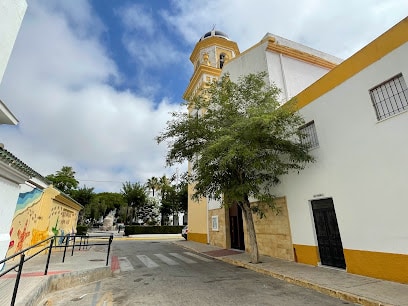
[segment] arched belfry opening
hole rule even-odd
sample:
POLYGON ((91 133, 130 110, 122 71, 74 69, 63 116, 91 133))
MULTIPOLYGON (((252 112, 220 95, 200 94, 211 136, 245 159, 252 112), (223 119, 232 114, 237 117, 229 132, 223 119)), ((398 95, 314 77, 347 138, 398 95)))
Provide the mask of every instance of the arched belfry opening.
POLYGON ((219 68, 222 69, 226 59, 226 55, 225 53, 221 53, 219 57, 219 68))

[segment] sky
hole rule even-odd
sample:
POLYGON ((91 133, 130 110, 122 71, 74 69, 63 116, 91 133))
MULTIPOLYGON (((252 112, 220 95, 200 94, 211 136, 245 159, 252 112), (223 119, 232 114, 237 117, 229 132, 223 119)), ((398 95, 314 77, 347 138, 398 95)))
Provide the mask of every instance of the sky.
POLYGON ((54 173, 64 166, 72 166, 81 187, 94 187, 96 192, 119 192, 124 182, 145 182, 149 178, 183 173, 187 167, 183 164, 168 168, 165 163, 167 147, 165 143, 158 145, 154 138, 165 128, 171 112, 181 110, 182 96, 194 71, 189 56, 200 37, 214 27, 228 34, 229 38, 237 43, 241 52, 257 43, 269 32, 344 59, 350 56, 407 16, 408 0, 294 0, 281 1, 271 0, 205 0, 88 0, 27 0, 28 7, 0 88, 0 98, 20 122, 17 126, 0 125, 0 140, 7 150, 43 176, 54 173))

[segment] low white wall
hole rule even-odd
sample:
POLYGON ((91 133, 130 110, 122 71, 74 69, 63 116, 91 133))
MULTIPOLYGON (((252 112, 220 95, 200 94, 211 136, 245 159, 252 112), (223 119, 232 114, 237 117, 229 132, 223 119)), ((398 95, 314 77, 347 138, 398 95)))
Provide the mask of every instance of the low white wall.
MULTIPOLYGON (((19 184, 7 180, 0 176, 0 201, 1 199, 0 208, 0 259, 4 259, 6 255, 9 246, 10 240, 10 229, 16 206, 19 193, 19 184)), ((0 270, 2 269, 2 265, 0 265, 0 270)))

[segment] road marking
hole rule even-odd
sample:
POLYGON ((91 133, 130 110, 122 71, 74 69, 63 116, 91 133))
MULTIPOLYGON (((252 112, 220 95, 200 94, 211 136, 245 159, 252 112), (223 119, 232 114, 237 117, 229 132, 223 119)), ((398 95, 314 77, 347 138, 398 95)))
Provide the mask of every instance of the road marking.
POLYGON ((118 257, 120 268, 121 271, 133 271, 134 269, 134 268, 130 262, 126 257, 118 257))
POLYGON ((157 257, 164 262, 169 265, 180 265, 177 262, 166 256, 162 254, 153 254, 157 257))
POLYGON ((212 260, 198 255, 190 252, 184 252, 184 254, 185 254, 192 257, 196 258, 205 262, 212 262, 212 260))
POLYGON ((172 256, 179 259, 184 262, 190 264, 192 264, 197 263, 197 262, 181 255, 177 253, 168 253, 172 256))
POLYGON ((157 264, 152 260, 148 257, 144 255, 137 255, 137 258, 141 261, 142 261, 145 266, 149 268, 153 268, 158 267, 160 266, 157 264))

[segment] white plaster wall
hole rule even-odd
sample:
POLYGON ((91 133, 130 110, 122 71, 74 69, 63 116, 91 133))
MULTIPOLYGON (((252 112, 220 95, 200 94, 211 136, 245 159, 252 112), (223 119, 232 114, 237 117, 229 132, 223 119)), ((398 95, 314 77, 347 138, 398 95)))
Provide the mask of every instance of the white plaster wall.
MULTIPOLYGON (((287 100, 289 100, 327 73, 330 69, 311 64, 309 63, 282 55, 281 58, 287 89, 287 100)), ((267 52, 267 57, 271 53, 267 52)))
POLYGON ((229 73, 232 81, 237 81, 238 77, 252 73, 256 73, 264 71, 268 72, 269 82, 274 84, 283 91, 280 96, 281 103, 288 101, 291 98, 316 81, 330 70, 325 68, 299 60, 288 57, 275 52, 265 51, 268 43, 267 41, 254 48, 249 50, 225 65, 222 74, 229 73))
POLYGON ((276 190, 279 195, 286 195, 294 244, 317 245, 310 204, 310 200, 321 197, 332 197, 333 199, 344 249, 351 249, 408 254, 408 194, 407 190, 408 148, 407 134, 408 128, 408 112, 401 113, 378 123, 369 94, 369 89, 402 72, 406 82, 408 81, 408 66, 407 62, 408 44, 405 44, 300 110, 307 122, 314 119, 320 147, 313 150, 316 161, 299 174, 286 175, 276 190))
POLYGON ((15 41, 23 19, 25 12, 27 8, 27 4, 25 0, 0 0, 0 65, 0 83, 1 83, 9 58, 15 41))
MULTIPOLYGON (((0 176, 0 197, 1 201, 0 206, 0 259, 4 259, 6 255, 10 241, 10 237, 9 233, 16 206, 19 193, 19 184, 7 180, 0 176)), ((2 269, 2 265, 0 265, 0 270, 2 269)))
POLYGON ((239 56, 233 59, 226 63, 223 67, 222 74, 229 73, 232 81, 236 82, 239 77, 252 73, 256 73, 264 71, 267 71, 266 59, 265 54, 265 49, 268 43, 266 42, 248 51, 243 53, 239 56))

